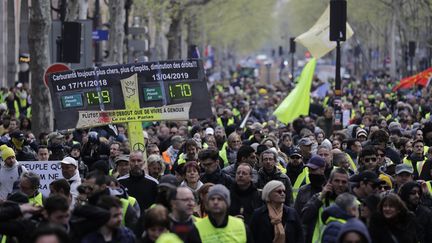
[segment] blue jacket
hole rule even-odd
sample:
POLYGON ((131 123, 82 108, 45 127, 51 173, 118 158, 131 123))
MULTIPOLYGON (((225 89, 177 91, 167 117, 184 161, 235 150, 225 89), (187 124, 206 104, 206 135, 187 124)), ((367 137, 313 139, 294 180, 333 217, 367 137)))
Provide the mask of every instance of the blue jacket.
POLYGON ((367 243, 372 243, 372 241, 367 228, 361 220, 354 218, 352 218, 345 223, 340 230, 338 235, 337 238, 337 243, 341 243, 343 242, 343 238, 347 232, 356 232, 363 236, 367 243))
POLYGON ((344 223, 349 219, 354 217, 350 215, 344 210, 334 203, 333 205, 325 209, 322 214, 322 220, 324 223, 326 225, 322 234, 322 243, 336 243, 337 237, 344 223))

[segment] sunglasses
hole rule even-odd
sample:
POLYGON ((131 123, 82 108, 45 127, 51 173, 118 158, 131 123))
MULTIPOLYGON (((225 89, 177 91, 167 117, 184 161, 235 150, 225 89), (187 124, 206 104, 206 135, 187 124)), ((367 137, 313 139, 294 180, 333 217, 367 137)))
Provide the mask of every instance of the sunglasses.
POLYGON ((277 193, 280 194, 285 194, 286 191, 284 189, 281 189, 273 191, 277 193))
POLYGON ((368 163, 370 162, 374 162, 378 159, 376 158, 364 158, 364 162, 368 163))
POLYGON ((292 156, 289 158, 294 159, 301 159, 301 157, 299 156, 292 156))
POLYGON ((391 190, 391 187, 387 185, 381 185, 381 187, 380 185, 378 189, 381 190, 387 190, 385 191, 391 190))

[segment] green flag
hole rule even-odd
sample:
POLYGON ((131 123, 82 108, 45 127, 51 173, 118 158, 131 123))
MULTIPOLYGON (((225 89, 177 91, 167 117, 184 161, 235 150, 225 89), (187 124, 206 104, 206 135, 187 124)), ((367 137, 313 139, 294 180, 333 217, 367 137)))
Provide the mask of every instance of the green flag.
POLYGON ((306 115, 309 113, 310 97, 310 93, 311 85, 316 65, 316 59, 312 58, 306 65, 303 69, 297 85, 291 92, 282 102, 274 112, 273 115, 275 115, 279 121, 285 124, 290 123, 301 115, 306 115))

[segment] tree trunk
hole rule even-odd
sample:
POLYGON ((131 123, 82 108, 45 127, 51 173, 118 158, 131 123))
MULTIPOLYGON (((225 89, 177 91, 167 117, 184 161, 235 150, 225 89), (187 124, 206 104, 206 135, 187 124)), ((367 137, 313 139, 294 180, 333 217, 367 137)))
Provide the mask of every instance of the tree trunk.
POLYGON ((391 26, 390 43, 390 76, 393 78, 397 78, 396 73, 396 29, 396 15, 393 11, 391 22, 391 26))
POLYGON ((32 0, 31 3, 29 32, 28 37, 29 47, 31 60, 30 65, 32 87, 32 128, 34 132, 38 134, 41 132, 49 132, 53 130, 53 116, 52 107, 49 90, 44 84, 44 73, 49 64, 49 36, 51 25, 50 0, 32 0))
POLYGON ((70 21, 74 21, 78 19, 79 5, 79 0, 69 0, 67 3, 67 7, 65 21, 70 22, 70 21))
POLYGON ((7 17, 8 13, 6 9, 7 9, 7 2, 5 1, 1 1, 0 4, 0 13, 2 13, 0 16, 0 85, 5 86, 7 86, 7 74, 6 76, 7 70, 7 58, 6 60, 7 52, 7 17))
POLYGON ((87 19, 88 11, 88 0, 79 0, 79 8, 78 15, 80 20, 87 19))
POLYGON ((108 62, 122 64, 123 62, 123 52, 125 33, 124 35, 125 12, 125 0, 110 0, 109 3, 110 22, 109 37, 109 41, 108 46, 109 54, 107 60, 108 62))
POLYGON ((16 1, 7 1, 7 8, 8 12, 7 21, 7 29, 8 33, 7 38, 7 78, 8 86, 13 86, 15 81, 17 81, 18 61, 18 50, 17 27, 17 16, 15 15, 16 11, 16 1))
POLYGON ((166 35, 168 42, 168 59, 180 59, 181 57, 181 29, 182 15, 180 11, 176 11, 172 16, 171 20, 171 24, 170 24, 168 33, 166 35))

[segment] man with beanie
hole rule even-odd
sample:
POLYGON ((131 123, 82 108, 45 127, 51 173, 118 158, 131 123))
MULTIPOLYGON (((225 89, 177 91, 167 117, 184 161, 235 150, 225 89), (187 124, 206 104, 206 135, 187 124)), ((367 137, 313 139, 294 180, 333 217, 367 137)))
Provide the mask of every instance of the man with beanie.
POLYGON ((265 185, 262 192, 262 200, 266 203, 261 208, 256 209, 250 221, 250 227, 254 241, 255 242, 263 242, 286 243, 297 242, 302 243, 304 240, 301 223, 299 216, 293 208, 289 207, 284 204, 286 198, 285 195, 286 191, 285 186, 282 182, 276 180, 272 180, 265 185))
POLYGON ((9 194, 13 192, 14 190, 18 190, 18 182, 20 177, 23 172, 27 172, 27 169, 23 166, 19 164, 15 157, 15 153, 13 149, 3 144, 0 148, 1 154, 3 161, 0 166, 0 199, 5 200, 9 194))
POLYGON ((210 188, 206 200, 206 208, 209 214, 208 217, 196 222, 186 242, 194 243, 201 242, 253 242, 248 228, 241 219, 228 215, 228 209, 231 203, 229 190, 224 186, 219 184, 210 188))

